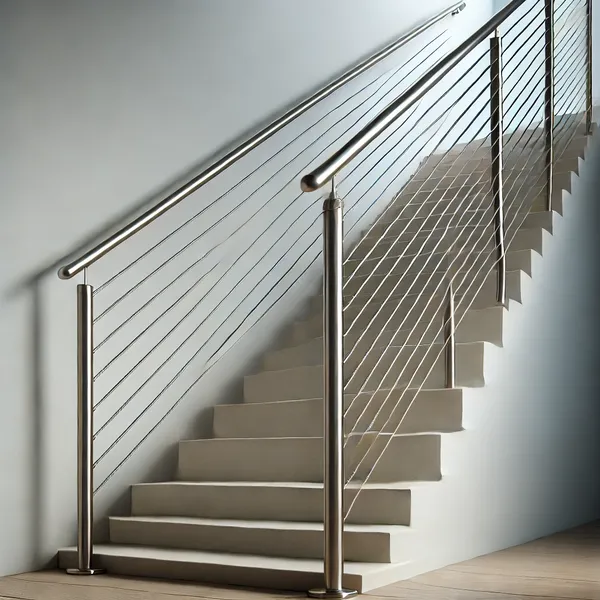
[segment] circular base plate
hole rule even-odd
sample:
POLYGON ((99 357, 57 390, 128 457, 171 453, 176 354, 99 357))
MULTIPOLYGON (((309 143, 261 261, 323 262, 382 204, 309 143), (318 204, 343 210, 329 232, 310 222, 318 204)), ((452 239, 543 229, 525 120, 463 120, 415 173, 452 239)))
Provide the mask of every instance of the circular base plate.
POLYGON ((65 573, 72 575, 86 576, 102 574, 107 571, 104 569, 92 568, 85 570, 81 570, 77 568, 72 569, 67 569, 65 573))
POLYGON ((327 599, 344 599, 353 597, 358 595, 358 592, 353 590, 343 589, 338 590, 332 589, 333 590, 325 589, 313 589, 308 591, 308 596, 312 598, 327 599))

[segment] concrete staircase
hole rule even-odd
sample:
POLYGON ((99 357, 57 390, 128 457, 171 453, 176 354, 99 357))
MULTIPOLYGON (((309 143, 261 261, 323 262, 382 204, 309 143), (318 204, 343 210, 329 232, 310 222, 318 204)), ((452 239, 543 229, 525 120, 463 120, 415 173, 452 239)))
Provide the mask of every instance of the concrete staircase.
MULTIPOLYGON (((469 152, 457 147, 436 167, 436 156, 424 161, 415 180, 405 187, 345 266, 345 274, 354 276, 345 291, 352 298, 371 275, 344 315, 348 323, 363 311, 345 343, 356 348, 347 364, 346 379, 350 381, 345 400, 351 408, 345 427, 355 430, 347 445, 346 468, 349 473, 360 464, 356 477, 346 488, 347 500, 352 502, 367 472, 361 462, 365 451, 357 443, 362 432, 386 449, 348 516, 344 545, 346 564, 345 585, 363 592, 410 575, 422 568, 415 564, 417 547, 435 554, 433 542, 420 534, 420 523, 435 516, 427 513, 432 502, 420 501, 440 486, 449 468, 454 478, 461 476, 452 453, 463 429, 464 389, 483 387, 491 348, 503 346, 504 323, 513 305, 522 301, 522 287, 531 278, 534 255, 542 255, 544 232, 552 232, 554 215, 543 211, 543 192, 538 169, 522 181, 518 161, 507 165, 507 180, 538 186, 538 197, 511 242, 508 254, 508 308, 495 304, 495 275, 481 274, 481 290, 468 310, 460 312, 457 351, 457 389, 445 389, 443 355, 434 361, 429 373, 425 368, 412 371, 420 383, 402 395, 411 380, 401 379, 390 389, 393 376, 383 380, 383 389, 377 389, 395 348, 418 356, 442 341, 439 335, 430 335, 417 346, 420 334, 410 331, 426 311, 432 291, 424 278, 436 229, 455 228, 457 241, 466 236, 470 215, 477 221, 489 210, 488 182, 478 183, 479 175, 487 178, 485 164, 490 149, 469 152), (473 215, 446 213, 438 224, 438 211, 425 210, 423 219, 415 215, 421 193, 425 202, 440 202, 439 213, 454 205, 456 189, 466 186, 469 194, 482 193, 482 207, 472 209, 473 215), (398 297, 410 293, 385 329, 393 303, 381 303, 406 272, 415 274, 394 290, 398 297), (384 397, 399 398, 399 409, 373 418, 384 397), (463 169, 474 166, 468 177, 451 178, 454 161, 463 169), (380 266, 375 264, 406 226, 403 236, 380 266), (381 302, 366 302, 389 271, 393 272, 375 295, 381 302), (361 365, 366 350, 380 332, 379 344, 361 365), (363 327, 383 305, 371 332, 363 327), (362 258, 383 234, 384 239, 361 265, 362 258), (405 209, 400 220, 387 229, 408 201, 416 202, 405 209), (409 247, 417 249, 394 265, 395 259, 409 247), (411 408, 395 433, 403 412, 411 404, 411 408), (414 293, 406 286, 414 282, 414 293)), ((110 518, 110 543, 95 546, 96 563, 115 573, 300 590, 322 585, 322 337, 321 296, 312 298, 310 317, 292 324, 285 344, 264 356, 263 370, 244 378, 244 403, 215 407, 212 439, 181 441, 177 481, 133 485, 130 516, 110 518)), ((569 190, 571 173, 576 172, 588 139, 577 134, 557 166, 554 208, 560 215, 564 190, 569 190)), ((61 568, 75 566, 75 549, 64 549, 59 554, 61 568)), ((464 254, 468 265, 469 254, 490 247, 492 237, 464 254)), ((445 253, 445 241, 435 252, 445 253)), ((453 563, 451 553, 442 560, 453 563)))

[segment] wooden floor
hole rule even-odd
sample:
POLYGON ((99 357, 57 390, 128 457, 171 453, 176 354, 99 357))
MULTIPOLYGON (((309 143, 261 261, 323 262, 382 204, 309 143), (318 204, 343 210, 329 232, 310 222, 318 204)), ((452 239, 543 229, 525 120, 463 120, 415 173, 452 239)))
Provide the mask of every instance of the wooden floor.
MULTIPOLYGON (((408 600, 523 600, 541 599, 600 600, 600 521, 576 529, 449 567, 367 593, 372 598, 408 600)), ((73 577, 57 571, 46 571, 0 578, 0 600, 170 600, 185 599, 236 600, 299 598, 305 595, 289 592, 277 592, 122 577, 106 575, 88 578, 73 577)))

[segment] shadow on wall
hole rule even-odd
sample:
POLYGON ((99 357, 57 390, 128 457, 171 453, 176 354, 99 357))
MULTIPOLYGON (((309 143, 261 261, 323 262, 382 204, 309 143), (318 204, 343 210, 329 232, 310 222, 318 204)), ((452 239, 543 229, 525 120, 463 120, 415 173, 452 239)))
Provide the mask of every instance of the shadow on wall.
MULTIPOLYGON (((45 450, 54 442, 46 437, 49 431, 47 425, 51 416, 45 391, 45 382, 49 360, 45 353, 51 346, 47 339, 48 326, 43 319, 48 318, 47 299, 44 294, 45 281, 57 278, 57 269, 73 257, 79 255, 107 237, 156 203, 157 198, 162 199, 203 169, 204 163, 187 171, 171 183, 162 187, 143 199, 135 206, 101 226, 75 246, 68 255, 51 261, 16 284, 6 292, 4 301, 9 302, 17 297, 29 307, 29 316, 26 320, 29 325, 29 337, 26 363, 30 374, 31 422, 31 438, 33 445, 29 450, 28 495, 32 503, 27 509, 28 530, 26 547, 31 563, 42 568, 54 566, 55 560, 48 561, 48 554, 45 550, 44 533, 47 529, 48 507, 44 505, 48 498, 46 493, 49 474, 44 468, 45 460, 45 450)), ((177 445, 166 448, 163 458, 148 466, 147 478, 152 481, 168 478, 175 471, 177 456, 177 445)), ((127 512, 129 508, 129 491, 124 491, 110 506, 110 511, 119 514, 127 512)), ((200 432, 210 423, 209 408, 199 412, 195 428, 200 432)), ((233 382, 224 396, 234 397, 240 382, 233 382)), ((98 535, 106 535, 106 524, 100 523, 98 535)), ((75 532, 75 517, 69 530, 75 532)), ((73 379, 73 399, 75 396, 75 380, 73 379)), ((72 455, 75 456, 75 446, 71 445, 72 455)), ((70 316, 75 322, 75 311, 70 316)), ((72 406, 69 412, 73 413, 76 407, 72 406)), ((73 284, 66 281, 64 285, 73 284)))
MULTIPOLYGON (((74 480, 70 479, 65 489, 48 492, 56 484, 52 480, 56 462, 57 432, 65 463, 60 470, 74 475, 76 418, 75 389, 75 323, 74 288, 81 276, 67 282, 57 282, 58 268, 113 233, 191 179, 225 152, 218 152, 208 161, 187 170, 172 182, 163 186, 117 217, 107 222, 77 244, 66 257, 51 260, 7 290, 2 301, 8 303, 17 299, 27 306, 28 313, 25 317, 29 333, 24 360, 29 374, 31 430, 32 447, 28 448, 27 485, 27 495, 31 500, 25 511, 27 515, 28 540, 23 549, 32 568, 54 565, 54 561, 47 559, 55 553, 56 528, 62 531, 57 537, 67 543, 74 542, 76 515, 74 480), (69 397, 56 400, 56 379, 68 380, 69 397), (53 344, 57 337, 65 340, 66 356, 59 357, 53 344), (67 334, 56 321, 59 314, 52 309, 57 307, 68 321, 67 334), (58 504, 69 516, 67 520, 53 516, 53 510, 58 504), (60 300, 49 298, 48 290, 60 286, 60 300), (70 510, 64 510, 64 502, 71 506, 70 510), (53 426, 56 421, 61 421, 58 427, 53 426), (64 368, 53 369, 56 364, 64 368), (70 304, 67 309, 63 299, 70 304)), ((273 326, 265 327, 265 332, 250 345, 245 341, 233 348, 224 348, 229 357, 226 378, 218 369, 199 375, 209 380, 202 388, 202 395, 193 418, 174 424, 187 437, 205 437, 211 434, 212 406, 224 402, 232 402, 242 397, 242 376, 255 368, 264 348, 280 334, 285 319, 275 319, 273 326)), ((177 443, 162 442, 159 449, 143 463, 143 474, 138 465, 125 477, 125 481, 158 481, 172 478, 177 464, 177 443)), ((129 511, 129 488, 120 476, 107 495, 97 494, 96 511, 97 515, 124 514, 129 511)), ((96 527, 99 541, 107 536, 107 521, 99 518, 96 527)), ((167 414, 151 429, 161 442, 160 430, 155 431, 167 414)), ((292 301, 279 316, 298 307, 292 301)), ((125 456, 124 461, 145 441, 145 437, 125 456)), ((165 218, 166 227, 169 232, 169 219, 165 218)), ((231 145, 236 146, 245 135, 231 145)))

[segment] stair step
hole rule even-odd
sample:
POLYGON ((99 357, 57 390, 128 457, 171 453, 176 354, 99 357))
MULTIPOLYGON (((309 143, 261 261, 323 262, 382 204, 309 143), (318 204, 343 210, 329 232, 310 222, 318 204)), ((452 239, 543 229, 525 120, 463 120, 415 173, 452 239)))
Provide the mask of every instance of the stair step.
MULTIPOLYGON (((356 356, 361 350, 368 351, 375 339, 377 347, 425 344, 429 344, 442 341, 441 323, 443 310, 438 308, 444 305, 445 299, 438 295, 433 298, 430 307, 423 311, 420 297, 414 300, 418 303, 409 315, 410 305, 405 310, 403 303, 409 304, 405 298, 392 297, 385 305, 368 305, 353 326, 350 328, 356 314, 344 316, 347 334, 344 341, 347 356, 357 346, 346 367, 353 370, 357 362, 356 356), (417 319, 423 319, 422 323, 417 323, 417 319), (392 312, 398 308, 396 315, 392 312), (384 330, 388 335, 383 335, 384 330)), ((322 363, 322 353, 307 355, 301 347, 296 353, 289 350, 272 352, 266 355, 264 365, 266 370, 274 370, 322 363), (302 362, 297 362, 292 356, 298 356, 302 362)), ((298 347, 308 341, 312 341, 318 336, 322 336, 323 327, 321 313, 317 314, 309 320, 299 322, 293 326, 291 345, 298 347)))
MULTIPOLYGON (((94 551, 96 566, 116 575, 161 578, 253 587, 303 591, 321 586, 323 582, 323 561, 316 559, 296 559, 225 553, 221 553, 115 544, 95 544, 94 551)), ((343 586, 363 592, 388 584, 401 578, 409 562, 391 565, 372 563, 358 563, 349 561, 345 564, 343 586)), ((59 565, 61 569, 75 568, 78 564, 76 547, 59 550, 59 565)))
MULTIPOLYGON (((354 356, 350 357, 349 366, 356 363, 355 355, 361 356, 369 350, 375 341, 379 345, 392 346, 411 345, 443 342, 443 333, 435 324, 426 331, 424 326, 398 330, 392 322, 389 326, 371 326, 368 330, 358 328, 346 336, 344 341, 346 357, 352 352, 354 356)), ((500 306, 478 309, 470 309, 465 313, 459 306, 455 312, 457 325, 456 334, 456 342, 461 343, 488 342, 502 347, 503 339, 503 327, 506 309, 500 306)), ((323 337, 314 337, 302 342, 267 354, 263 363, 264 370, 278 370, 321 363, 323 354, 323 337)), ((441 297, 433 299, 436 304, 445 298, 441 297)))
MULTIPOLYGON (((491 206, 484 209, 474 210, 463 213, 464 218, 452 210, 451 201, 445 200, 438 203, 431 203, 399 205, 392 207, 384 214, 374 227, 380 227, 384 230, 390 228, 389 235, 397 237, 399 232, 406 231, 412 234, 423 225, 425 230, 419 233, 419 237, 425 237, 432 227, 428 227, 429 224, 435 224, 439 227, 454 223, 461 222, 477 225, 489 224, 495 212, 491 206), (486 223, 478 223, 482 215, 486 215, 486 223), (407 227, 412 222, 419 223, 418 227, 407 227)), ((515 219, 520 225, 519 229, 529 229, 540 227, 547 228, 549 220, 551 222, 553 213, 545 210, 539 210, 545 202, 545 194, 541 200, 532 207, 536 210, 518 211, 510 209, 505 213, 505 222, 511 224, 515 219), (545 220, 540 221, 540 213, 546 214, 545 220)), ((375 228, 368 231, 369 235, 376 233, 381 235, 375 228)))
MULTIPOLYGON (((408 218, 428 216, 434 212, 449 217, 453 216, 452 222, 465 222, 477 213, 477 221, 487 213, 493 216, 493 197, 491 187, 491 176, 487 173, 479 171, 455 176, 433 177, 426 180, 412 179, 397 197, 382 218, 389 222, 392 215, 408 218), (473 182, 467 184, 461 181, 473 182)), ((546 195, 546 173, 531 173, 525 176, 519 172, 505 170, 503 183, 505 214, 513 216, 518 212, 527 214, 531 206, 542 201, 546 195)), ((555 194, 557 200, 561 191, 570 185, 571 171, 554 172, 555 194)))
MULTIPOLYGON (((443 342, 443 335, 436 323, 430 326, 426 323, 421 324, 407 323, 405 328, 399 329, 392 321, 388 327, 377 328, 375 323, 367 329, 357 327, 348 332, 344 339, 346 357, 353 351, 353 356, 347 366, 351 367, 356 364, 356 355, 362 352, 367 352, 376 340, 376 347, 391 346, 399 347, 406 345, 430 344, 443 342)), ((294 328, 290 342, 284 349, 265 354, 264 370, 278 370, 298 366, 303 366, 315 364, 315 356, 311 354, 308 361, 303 357, 314 349, 322 358, 322 337, 317 339, 318 335, 322 336, 322 324, 314 322, 307 329, 305 320, 294 328), (298 362, 295 357, 299 358, 298 362)), ((464 342, 482 340, 476 339, 463 339, 464 342)), ((393 297, 390 302, 397 301, 393 297)))
MULTIPOLYGON (((241 520, 231 520, 168 516, 164 517, 112 517, 109 521, 111 543, 120 544, 257 555, 274 557, 319 559, 323 557, 323 523, 308 522, 241 520)), ((410 550, 410 529, 404 526, 347 524, 344 529, 344 556, 347 561, 387 563, 407 561, 410 550)))
MULTIPOLYGON (((383 388, 424 385, 429 388, 444 387, 445 377, 445 359, 442 343, 418 346, 390 347, 380 352, 375 349, 362 359, 359 367, 345 370, 346 392, 355 393, 383 388)), ((268 402, 284 400, 298 400, 322 397, 323 381, 322 361, 314 365, 300 366, 274 371, 266 371, 244 377, 244 398, 246 402, 268 402)), ((456 380, 458 386, 477 387, 484 385, 483 370, 485 342, 475 342, 464 344, 456 344, 456 380)))
MULTIPOLYGON (((423 161, 419 169, 420 172, 432 171, 437 167, 452 167, 452 173, 461 173, 473 168, 479 163, 482 169, 491 163, 491 150, 489 145, 482 146, 479 139, 468 146, 462 145, 457 145, 443 155, 432 155, 423 161)), ((535 157, 528 158, 534 149, 537 141, 540 160, 543 156, 543 147, 540 138, 541 130, 530 131, 524 132, 512 132, 505 137, 505 168, 522 170, 524 163, 528 167, 533 163, 538 162, 535 157)), ((570 158, 576 158, 586 143, 585 131, 579 128, 571 141, 567 150, 562 156, 557 152, 561 163, 570 158)), ((559 150, 563 150, 565 145, 559 141, 559 150)))
MULTIPOLYGON (((445 307, 445 296, 439 295, 430 299, 425 297, 405 298, 392 297, 385 305, 378 305, 382 316, 371 316, 372 311, 368 311, 363 322, 374 320, 372 325, 360 327, 350 331, 344 340, 346 358, 352 353, 347 362, 348 368, 354 368, 358 360, 357 356, 363 356, 375 342, 377 347, 411 345, 443 342, 443 333, 440 326, 443 321, 443 310, 438 307, 445 307), (412 303, 414 316, 409 316, 406 323, 401 324, 407 312, 401 308, 397 311, 398 315, 393 315, 393 311, 398 308, 398 302, 412 303), (427 322, 421 325, 415 325, 417 316, 427 322), (440 319, 433 319, 437 313, 440 319)), ((266 353, 263 363, 264 371, 279 370, 322 363, 323 352, 322 317, 318 314, 309 321, 300 322, 294 338, 300 341, 284 348, 266 353)), ((466 311, 459 305, 456 309, 455 315, 457 324, 456 338, 459 343, 488 342, 501 346, 505 308, 500 306, 478 309, 470 309, 466 311)))
MULTIPOLYGON (((384 258, 377 258, 349 259, 344 265, 344 275, 346 279, 350 276, 365 276, 370 274, 377 275, 390 273, 407 274, 445 272, 463 264, 469 264, 469 258, 477 259, 477 252, 437 252, 430 254, 403 256, 392 247, 388 256, 384 258)), ((506 256, 508 270, 523 270, 531 275, 531 260, 532 250, 507 251, 506 256)), ((551 213, 535 213, 535 216, 542 215, 539 220, 551 213)))
MULTIPOLYGON (((419 322, 421 327, 418 331, 422 331, 427 327, 431 317, 424 321, 420 318, 424 311, 435 312, 437 307, 445 306, 445 290, 440 286, 444 293, 428 294, 397 294, 391 277, 385 281, 380 277, 381 288, 373 294, 360 294, 346 300, 347 311, 352 305, 348 306, 350 300, 358 306, 365 306, 368 301, 375 306, 390 305, 400 306, 396 314, 400 315, 400 321, 390 322, 389 327, 382 322, 377 327, 375 322, 370 323, 371 318, 360 316, 353 326, 350 320, 345 320, 345 343, 352 347, 360 335, 368 328, 368 333, 378 334, 382 328, 400 332, 406 329, 407 333, 419 322), (405 323, 401 325, 404 315, 408 317, 405 323)), ((496 273, 490 273, 484 282, 470 280, 459 276, 455 282, 456 314, 462 314, 465 307, 480 310, 497 306, 497 295, 496 273)), ((323 297, 315 296, 312 301, 314 316, 307 320, 295 322, 292 326, 288 342, 292 347, 322 336, 322 318, 320 314, 323 297)), ((511 300, 521 303, 523 278, 528 277, 523 271, 507 271, 507 297, 511 300)), ((406 343, 406 338, 400 335, 397 344, 406 343)))
MULTIPOLYGON (((348 259, 363 258, 367 255, 372 258, 377 258, 383 256, 391 246, 397 257, 403 254, 409 255, 426 254, 436 252, 448 252, 456 238, 442 236, 443 229, 439 229, 437 236, 420 235, 407 240, 398 240, 397 236, 388 236, 380 237, 367 235, 352 251, 348 252, 348 259)), ((542 232, 539 226, 533 226, 529 228, 520 228, 515 233, 510 232, 510 243, 507 247, 507 251, 531 249, 541 254, 541 240, 542 232)), ((466 248, 459 250, 471 253, 486 250, 492 251, 494 247, 491 227, 481 228, 475 230, 471 229, 463 233, 457 238, 459 243, 467 244, 466 248)))
MULTIPOLYGON (((224 482, 202 481, 197 482, 175 481, 176 482, 135 484, 132 488, 132 515, 137 516, 167 516, 200 517, 219 519, 271 520, 286 521, 323 521, 323 484, 307 482, 263 482, 241 481, 224 482)), ((411 503, 411 488, 418 484, 365 484, 346 521, 350 523, 367 524, 410 525, 411 503)), ((345 488, 346 507, 353 500, 358 487, 350 485, 345 488)))
MULTIPOLYGON (((182 441, 179 445, 179 479, 189 481, 276 481, 323 482, 323 439, 319 437, 306 438, 262 438, 250 439, 222 438, 182 441)), ((441 434, 427 433, 423 434, 369 436, 350 438, 346 451, 346 471, 348 478, 360 462, 361 468, 355 477, 359 480, 366 476, 378 456, 383 452, 369 479, 371 483, 414 481, 438 481, 441 477, 441 434)))
MULTIPOLYGON (((398 427, 398 433, 449 432, 462 430, 462 389, 423 390, 419 391, 400 388, 392 390, 382 390, 376 393, 345 394, 345 405, 351 407, 345 418, 345 432, 384 431, 393 434, 398 427)), ((221 438, 310 437, 323 435, 323 398, 260 403, 245 403, 216 406, 214 416, 214 437, 221 438)))
MULTIPOLYGON (((344 294, 347 311, 351 300, 355 297, 357 302, 364 304, 373 296, 412 294, 430 295, 444 293, 447 287, 448 276, 444 273, 407 275, 393 273, 388 276, 384 275, 358 276, 352 278, 344 285, 344 294)), ((458 294, 462 295, 462 290, 468 290, 467 294, 472 298, 480 285, 484 284, 485 294, 495 280, 495 256, 484 256, 467 271, 462 270, 454 275, 455 286, 458 294)), ((519 271, 507 271, 507 278, 509 273, 519 273, 519 271)), ((520 278, 516 275, 512 275, 516 279, 520 278)), ((517 301, 517 297, 509 296, 517 301)))
MULTIPOLYGON (((443 156, 434 155, 425 161, 415 174, 413 181, 423 181, 434 178, 452 177, 463 178, 467 175, 476 173, 489 182, 491 177, 491 156, 475 159, 458 160, 457 164, 453 164, 456 159, 445 160, 443 156)), ((541 147, 538 157, 531 156, 529 160, 520 160, 518 149, 514 155, 505 156, 504 165, 505 176, 513 177, 514 173, 518 176, 525 169, 538 176, 546 173, 545 158, 545 152, 541 147)), ((575 171, 578 167, 579 147, 572 149, 572 153, 563 155, 555 164, 554 172, 559 174, 575 171)), ((491 152, 488 148, 487 152, 491 152)))
MULTIPOLYGON (((465 222, 470 213, 480 212, 479 219, 488 210, 492 215, 493 199, 491 184, 491 176, 488 172, 480 171, 451 176, 431 177, 424 179, 411 179, 383 216, 388 221, 390 213, 400 214, 404 218, 429 215, 433 211, 449 216, 455 214, 454 222, 465 222), (421 209, 410 214, 412 206, 421 209)), ((507 215, 519 212, 528 212, 531 205, 540 201, 546 194, 546 172, 538 172, 534 169, 526 174, 513 170, 505 170, 503 185, 505 201, 504 206, 507 215)), ((556 189, 556 198, 570 183, 571 171, 554 172, 554 181, 556 189)))

